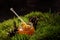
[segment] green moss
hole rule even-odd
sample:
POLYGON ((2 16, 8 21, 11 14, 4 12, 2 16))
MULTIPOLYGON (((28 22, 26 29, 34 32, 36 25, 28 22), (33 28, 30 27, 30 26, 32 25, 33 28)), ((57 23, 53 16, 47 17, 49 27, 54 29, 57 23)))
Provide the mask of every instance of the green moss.
POLYGON ((11 19, 7 20, 1 23, 0 24, 0 40, 48 40, 46 39, 51 40, 57 40, 55 39, 59 40, 57 39, 60 38, 59 32, 60 34, 59 29, 60 31, 60 18, 59 20, 60 16, 60 15, 56 14, 48 13, 34 12, 32 12, 24 16, 21 16, 23 20, 27 23, 29 22, 29 18, 35 16, 39 17, 38 18, 38 20, 35 33, 31 36, 23 35, 16 34, 16 35, 10 38, 8 35, 8 32, 13 30, 14 28, 14 20, 16 22, 16 26, 19 27, 20 23, 20 19, 19 21, 18 18, 13 17, 15 18, 11 19))

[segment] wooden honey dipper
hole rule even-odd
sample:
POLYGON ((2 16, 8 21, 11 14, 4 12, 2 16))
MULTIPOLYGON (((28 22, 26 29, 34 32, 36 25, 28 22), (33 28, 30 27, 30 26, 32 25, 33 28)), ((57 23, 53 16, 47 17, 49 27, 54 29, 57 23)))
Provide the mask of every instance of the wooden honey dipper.
POLYGON ((20 19, 23 24, 21 25, 27 25, 26 22, 24 22, 22 18, 12 9, 14 8, 10 8, 10 9, 18 18, 19 19, 20 19))

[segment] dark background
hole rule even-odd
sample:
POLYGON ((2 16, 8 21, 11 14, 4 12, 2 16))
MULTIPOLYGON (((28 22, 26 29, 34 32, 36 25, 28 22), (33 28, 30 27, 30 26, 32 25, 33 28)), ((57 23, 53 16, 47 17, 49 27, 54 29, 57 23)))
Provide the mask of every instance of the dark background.
POLYGON ((36 11, 47 12, 50 10, 52 11, 50 12, 59 12, 60 10, 60 0, 0 0, 0 22, 1 22, 10 18, 14 18, 12 17, 15 16, 10 10, 11 7, 14 8, 15 11, 20 15, 24 15, 32 11, 36 11))

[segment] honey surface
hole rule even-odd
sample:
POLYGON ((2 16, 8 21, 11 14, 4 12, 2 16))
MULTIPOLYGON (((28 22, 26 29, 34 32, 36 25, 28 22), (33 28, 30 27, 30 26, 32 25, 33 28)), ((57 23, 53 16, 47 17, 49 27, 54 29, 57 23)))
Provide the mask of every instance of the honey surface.
POLYGON ((21 26, 23 27, 18 28, 18 33, 21 34, 25 34, 32 35, 33 34, 35 30, 33 26, 24 24, 23 22, 21 26))

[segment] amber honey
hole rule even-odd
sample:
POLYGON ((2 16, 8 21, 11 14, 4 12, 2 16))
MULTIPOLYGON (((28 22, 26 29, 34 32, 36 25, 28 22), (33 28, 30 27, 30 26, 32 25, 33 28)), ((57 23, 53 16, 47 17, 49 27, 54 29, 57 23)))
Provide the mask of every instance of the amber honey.
POLYGON ((34 27, 30 25, 28 25, 22 24, 21 26, 23 27, 18 28, 18 33, 21 34, 25 34, 32 35, 35 31, 34 27))

